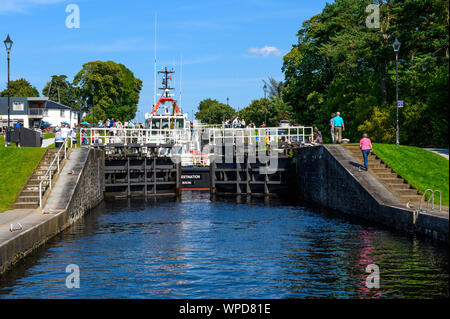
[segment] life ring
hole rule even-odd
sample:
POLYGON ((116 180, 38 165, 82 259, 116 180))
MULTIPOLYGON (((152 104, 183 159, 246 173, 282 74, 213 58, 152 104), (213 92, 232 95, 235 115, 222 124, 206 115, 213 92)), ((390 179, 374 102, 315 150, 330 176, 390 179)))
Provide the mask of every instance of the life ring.
POLYGON ((208 159, 207 155, 202 153, 200 157, 200 161, 199 162, 201 166, 206 166, 208 161, 208 159))

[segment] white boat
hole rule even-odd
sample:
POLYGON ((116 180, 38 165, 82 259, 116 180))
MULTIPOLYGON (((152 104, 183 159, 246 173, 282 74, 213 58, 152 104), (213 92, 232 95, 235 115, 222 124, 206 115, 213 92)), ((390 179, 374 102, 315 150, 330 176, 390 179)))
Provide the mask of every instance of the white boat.
POLYGON ((177 143, 189 142, 191 136, 190 123, 187 113, 183 114, 177 104, 177 101, 172 97, 175 95, 170 92, 174 89, 169 86, 169 83, 172 79, 173 70, 170 71, 166 68, 158 72, 158 74, 163 74, 162 87, 158 90, 162 90, 162 94, 158 94, 160 97, 157 103, 153 107, 151 113, 145 113, 145 128, 152 130, 151 134, 155 136, 155 140, 160 140, 157 135, 165 135, 170 131, 171 134, 177 135, 177 143))

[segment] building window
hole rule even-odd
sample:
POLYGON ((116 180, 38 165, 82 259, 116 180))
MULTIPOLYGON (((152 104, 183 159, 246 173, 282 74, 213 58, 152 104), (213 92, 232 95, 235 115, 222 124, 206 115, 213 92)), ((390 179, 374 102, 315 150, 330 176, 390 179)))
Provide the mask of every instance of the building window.
POLYGON ((12 103, 13 109, 13 111, 24 111, 24 103, 22 102, 14 102, 12 103))
POLYGON ((47 117, 48 115, 48 109, 44 109, 43 114, 43 115, 47 117))
POLYGON ((61 110, 60 113, 60 117, 65 117, 65 110, 61 110))

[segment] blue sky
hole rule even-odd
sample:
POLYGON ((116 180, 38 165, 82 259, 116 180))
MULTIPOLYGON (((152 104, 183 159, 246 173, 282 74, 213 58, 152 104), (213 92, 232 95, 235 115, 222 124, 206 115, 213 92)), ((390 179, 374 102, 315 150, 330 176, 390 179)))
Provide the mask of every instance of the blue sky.
MULTIPOLYGON (((164 66, 173 67, 177 72, 174 79, 177 98, 179 92, 180 58, 183 57, 182 106, 183 112, 196 112, 199 102, 206 98, 213 98, 226 103, 226 97, 230 97, 230 105, 236 109, 246 107, 252 100, 263 96, 262 80, 271 76, 279 80, 284 79, 281 70, 283 55, 287 53, 296 41, 296 34, 303 21, 320 12, 327 1, 317 0, 286 0, 282 1, 262 0, 230 0, 214 1, 174 0, 170 1, 138 0, 118 1, 102 0, 0 0, 0 40, 4 40, 9 32, 14 43, 12 52, 11 79, 24 77, 41 91, 52 74, 65 74, 71 79, 82 68, 82 64, 94 60, 112 60, 125 65, 144 83, 139 102, 140 117, 151 109, 154 93, 154 29, 155 13, 158 17, 158 67, 164 66), (66 27, 66 8, 67 4, 77 4, 80 10, 80 29, 70 29, 66 27)), ((0 89, 6 88, 6 53, 2 44, 0 51, 0 89)))

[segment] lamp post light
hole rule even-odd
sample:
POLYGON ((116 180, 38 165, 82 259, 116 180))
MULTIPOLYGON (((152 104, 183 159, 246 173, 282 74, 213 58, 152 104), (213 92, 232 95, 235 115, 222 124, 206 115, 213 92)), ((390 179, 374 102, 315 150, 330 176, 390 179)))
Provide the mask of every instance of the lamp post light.
MULTIPOLYGON (((10 38, 9 33, 7 37, 4 41, 5 46, 7 53, 7 58, 8 78, 7 86, 8 96, 8 124, 7 122, 8 128, 9 133, 10 131, 10 54, 13 42, 10 38)), ((9 147, 9 138, 6 140, 8 140, 8 144, 7 144, 9 147)))
POLYGON ((266 98, 267 90, 268 88, 266 84, 265 83, 263 87, 264 93, 264 98, 265 108, 264 112, 265 116, 264 124, 267 125, 266 123, 267 121, 267 103, 266 98))
POLYGON ((398 57, 401 44, 396 37, 395 40, 393 44, 392 44, 394 51, 396 54, 396 100, 397 104, 396 111, 396 145, 399 145, 399 106, 398 87, 398 57))
MULTIPOLYGON (((227 106, 229 107, 229 102, 230 98, 228 97, 226 98, 227 102, 227 106)), ((223 123, 225 123, 225 113, 223 113, 223 123)))

